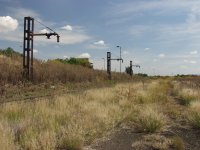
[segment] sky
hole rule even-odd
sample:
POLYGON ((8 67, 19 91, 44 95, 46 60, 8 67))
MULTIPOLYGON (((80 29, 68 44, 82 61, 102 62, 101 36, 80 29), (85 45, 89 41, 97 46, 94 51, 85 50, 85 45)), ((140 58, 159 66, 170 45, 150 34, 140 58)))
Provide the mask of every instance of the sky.
MULTIPOLYGON (((68 58, 72 57, 89 58, 94 65, 94 69, 104 69, 104 60, 106 66, 106 55, 109 50, 112 53, 111 58, 120 58, 120 50, 117 46, 121 46, 123 62, 122 67, 123 72, 132 59, 133 64, 142 66, 139 68, 134 68, 134 73, 146 73, 152 75, 198 74, 200 74, 200 9, 200 0, 0 0, 0 48, 12 47, 19 52, 23 52, 23 25, 24 17, 30 16, 36 19, 34 33, 41 33, 50 32, 46 28, 37 22, 38 21, 55 30, 60 36, 60 43, 56 43, 56 37, 52 37, 50 40, 45 37, 34 37, 34 57, 45 60, 59 58, 68 58)), ((119 61, 112 61, 112 71, 119 71, 119 61)))

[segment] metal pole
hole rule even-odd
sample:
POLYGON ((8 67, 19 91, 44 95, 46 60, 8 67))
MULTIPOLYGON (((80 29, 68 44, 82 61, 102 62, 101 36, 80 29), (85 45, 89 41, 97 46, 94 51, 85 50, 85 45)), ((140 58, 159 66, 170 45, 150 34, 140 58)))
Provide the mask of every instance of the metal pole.
POLYGON ((121 51, 122 47, 121 46, 117 46, 115 47, 120 48, 120 60, 119 58, 120 64, 120 74, 121 72, 121 62, 123 62, 122 58, 121 57, 121 51))
POLYGON ((131 77, 133 74, 132 65, 132 61, 130 61, 130 73, 131 77))
POLYGON ((24 17, 24 35, 23 52, 23 64, 24 74, 27 80, 32 80, 33 78, 33 40, 34 24, 34 19, 30 17, 24 17))
POLYGON ((121 60, 122 62, 121 55, 121 45, 120 48, 120 74, 121 72, 121 60))
POLYGON ((105 58, 101 58, 104 60, 104 66, 103 70, 105 70, 105 58))
POLYGON ((107 71, 109 80, 111 80, 111 52, 107 52, 107 71))

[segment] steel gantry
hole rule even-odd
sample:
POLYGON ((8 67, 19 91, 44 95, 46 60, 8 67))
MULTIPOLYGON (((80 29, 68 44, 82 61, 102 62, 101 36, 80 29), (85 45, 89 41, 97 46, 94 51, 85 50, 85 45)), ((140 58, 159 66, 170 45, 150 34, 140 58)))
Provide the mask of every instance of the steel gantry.
POLYGON ((134 65, 133 66, 132 61, 130 61, 130 73, 129 71, 130 76, 133 76, 133 68, 131 67, 136 67, 140 68, 140 65, 134 65))
MULTIPOLYGON (((24 77, 28 80, 33 80, 33 46, 34 36, 46 36, 48 40, 52 36, 57 36, 57 42, 59 42, 59 40, 60 36, 55 32, 53 30, 46 26, 45 27, 52 31, 52 33, 34 33, 34 18, 30 17, 24 17, 24 33, 23 50, 23 61, 24 77)), ((37 22, 39 22, 41 24, 38 20, 37 22)), ((41 25, 45 26, 43 24, 41 25)))
POLYGON ((119 58, 111 58, 111 52, 107 52, 107 71, 109 80, 113 79, 112 78, 111 73, 111 61, 113 60, 122 61, 123 63, 123 59, 121 57, 119 58))

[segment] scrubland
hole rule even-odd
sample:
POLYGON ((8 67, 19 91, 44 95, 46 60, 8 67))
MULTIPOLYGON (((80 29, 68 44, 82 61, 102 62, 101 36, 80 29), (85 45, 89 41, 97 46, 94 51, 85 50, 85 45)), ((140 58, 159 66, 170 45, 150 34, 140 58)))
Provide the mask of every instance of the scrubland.
POLYGON ((159 149, 163 150, 174 149, 181 150, 198 148, 200 139, 197 135, 200 128, 200 80, 198 77, 194 78, 169 78, 163 79, 159 78, 155 79, 131 78, 127 75, 123 74, 113 73, 113 81, 108 81, 105 71, 97 71, 79 66, 68 65, 50 61, 44 62, 37 60, 35 62, 34 79, 32 82, 28 82, 23 79, 20 56, 12 56, 10 57, 1 57, 0 64, 0 98, 1 102, 0 109, 0 148, 3 150, 14 150, 18 149, 33 150, 52 150, 56 149, 75 150, 79 150, 84 149, 89 146, 93 148, 98 140, 114 134, 116 129, 127 128, 132 128, 134 132, 141 133, 138 139, 132 142, 131 147, 134 149, 144 150, 149 149, 159 149), (39 96, 41 93, 49 97, 42 97, 28 101, 13 101, 30 97, 34 95, 39 96), (5 103, 11 96, 13 102, 5 103), (15 60, 14 64, 10 59, 15 60))
POLYGON ((138 141, 133 141, 132 147, 138 149, 144 149, 149 146, 159 149, 168 149, 171 147, 178 149, 185 149, 185 143, 181 137, 177 136, 166 137, 163 133, 164 133, 173 129, 170 129, 178 124, 180 120, 184 120, 189 127, 199 129, 200 127, 200 116, 199 89, 187 86, 182 86, 180 81, 174 81, 170 79, 168 80, 154 80, 143 83, 141 82, 117 84, 113 87, 108 87, 86 90, 80 93, 58 95, 52 98, 43 98, 39 101, 27 102, 15 102, 3 104, 0 107, 0 145, 1 149, 40 149, 63 149, 76 150, 83 149, 84 146, 92 144, 95 140, 107 136, 117 128, 128 126, 135 129, 137 131, 146 134, 138 141))
MULTIPOLYGON (((107 74, 106 71, 98 70, 96 70, 78 65, 66 64, 64 64, 58 61, 54 60, 42 61, 43 60, 34 59, 33 78, 32 83, 35 84, 47 83, 56 84, 60 83, 63 84, 69 83, 94 82, 104 82, 108 80, 107 74)), ((22 56, 18 54, 13 54, 8 56, 2 55, 0 53, 0 85, 2 86, 7 84, 14 85, 23 85, 27 83, 23 75, 23 73, 22 56)), ((131 79, 130 76, 124 73, 122 74, 116 73, 112 73, 112 78, 115 82, 117 80, 126 81, 131 79)))

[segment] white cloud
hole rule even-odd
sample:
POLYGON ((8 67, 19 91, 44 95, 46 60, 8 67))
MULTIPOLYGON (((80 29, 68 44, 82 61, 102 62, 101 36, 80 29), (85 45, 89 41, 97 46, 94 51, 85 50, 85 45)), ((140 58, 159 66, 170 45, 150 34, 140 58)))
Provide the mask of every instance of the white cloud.
POLYGON ((67 58, 69 58, 69 57, 65 55, 65 56, 62 57, 66 59, 67 58))
POLYGON ((189 63, 194 64, 198 63, 197 62, 192 60, 193 61, 189 61, 189 63))
POLYGON ((184 60, 185 63, 195 64, 198 63, 194 60, 184 60))
POLYGON ((22 8, 18 8, 10 7, 9 9, 8 7, 8 12, 9 10, 12 15, 13 13, 13 16, 19 20, 23 20, 23 17, 30 16, 36 19, 37 17, 37 20, 41 20, 39 18, 39 14, 36 12, 30 9, 22 8))
POLYGON ((90 39, 92 38, 88 35, 84 33, 77 33, 67 34, 63 32, 58 32, 60 36, 60 43, 63 44, 75 44, 84 42, 90 39))
POLYGON ((150 48, 146 48, 143 50, 148 51, 150 50, 150 48))
MULTIPOLYGON (((77 32, 68 32, 64 30, 59 29, 55 30, 60 36, 60 43, 56 43, 56 37, 52 35, 50 39, 47 39, 43 36, 38 36, 34 38, 34 44, 43 45, 48 43, 49 44, 58 44, 69 45, 82 43, 87 41, 92 38, 92 37, 88 35, 88 34, 84 32, 82 28, 81 29, 76 31, 77 32)), ((2 32, 0 38, 0 40, 5 40, 10 41, 21 42, 23 40, 23 36, 22 31, 23 30, 22 25, 20 28, 12 32, 2 32)), ((48 33, 49 31, 45 29, 41 30, 35 30, 37 33, 37 31, 41 33, 48 33)))
MULTIPOLYGON (((30 9, 18 8, 9 7, 8 10, 9 13, 16 18, 17 18, 17 23, 16 23, 15 22, 15 19, 13 19, 15 24, 16 24, 17 25, 9 27, 9 24, 5 25, 3 24, 3 29, 1 24, 4 23, 6 22, 4 21, 0 22, 0 30, 1 33, 0 40, 4 40, 18 42, 22 42, 23 38, 23 17, 26 16, 30 16, 34 18, 35 18, 35 29, 34 29, 36 33, 48 33, 49 31, 45 29, 41 30, 40 26, 36 20, 37 20, 46 25, 53 27, 55 30, 60 36, 60 44, 66 45, 83 43, 92 38, 91 36, 87 34, 83 26, 73 26, 74 32, 69 32, 65 30, 64 30, 59 27, 56 30, 56 26, 59 24, 55 22, 50 22, 44 21, 40 19, 40 15, 36 12, 30 9), (15 31, 9 32, 2 32, 1 30, 6 31, 10 30, 9 31, 16 29, 15 31), (18 25, 18 20, 19 22, 19 28, 18 25)), ((55 36, 51 36, 51 37, 52 38, 47 40, 45 37, 41 36, 38 36, 34 38, 34 44, 43 45, 48 43, 49 44, 57 44, 56 42, 56 38, 55 36)))
POLYGON ((89 53, 83 53, 79 55, 78 58, 90 58, 91 57, 89 53))
POLYGON ((154 62, 157 62, 159 60, 157 59, 153 59, 154 62))
POLYGON ((38 32, 42 33, 49 33, 49 30, 45 29, 43 29, 38 32))
POLYGON ((190 54, 193 55, 198 54, 198 51, 196 49, 195 51, 191 51, 190 54))
POLYGON ((6 32, 13 31, 17 29, 18 25, 19 24, 17 20, 9 16, 1 16, 0 19, 0 32, 6 32))
MULTIPOLYGON (((77 30, 73 32, 69 32, 65 30, 63 30, 59 28, 60 29, 55 30, 60 36, 60 42, 59 44, 69 45, 71 44, 75 44, 82 43, 90 39, 92 38, 86 33, 85 32, 81 27, 80 31, 77 27, 77 30)), ((39 36, 34 40, 46 43, 56 43, 56 38, 55 36, 51 36, 50 40, 43 37, 39 37, 39 36)), ((45 29, 44 28, 43 32, 49 31, 45 29)))
POLYGON ((96 50, 108 49, 107 43, 106 45, 105 42, 106 41, 100 40, 98 41, 97 41, 93 43, 88 45, 87 48, 90 49, 95 49, 93 50, 97 49, 96 50))
POLYGON ((129 54, 129 52, 127 51, 123 51, 122 54, 125 55, 129 54))
POLYGON ((69 31, 72 31, 73 29, 71 25, 67 25, 62 27, 61 28, 61 29, 69 31))
POLYGON ((165 54, 159 54, 159 58, 164 58, 165 56, 165 54))
POLYGON ((94 46, 95 45, 105 46, 105 42, 103 40, 99 40, 101 41, 94 42, 94 46))
POLYGON ((131 14, 141 13, 143 12, 147 12, 152 10, 156 10, 156 13, 154 14, 174 13, 174 11, 181 11, 186 10, 191 7, 199 5, 200 3, 198 0, 190 0, 192 1, 184 0, 162 0, 160 1, 154 0, 150 1, 138 1, 124 2, 118 3, 111 5, 111 9, 110 7, 109 10, 106 15, 110 15, 113 17, 122 17, 127 16, 131 14), (132 7, 136 5, 138 7, 132 7))
POLYGON ((182 65, 179 67, 182 69, 188 69, 188 66, 182 65))
POLYGON ((37 49, 33 49, 33 53, 38 53, 38 50, 37 49))

